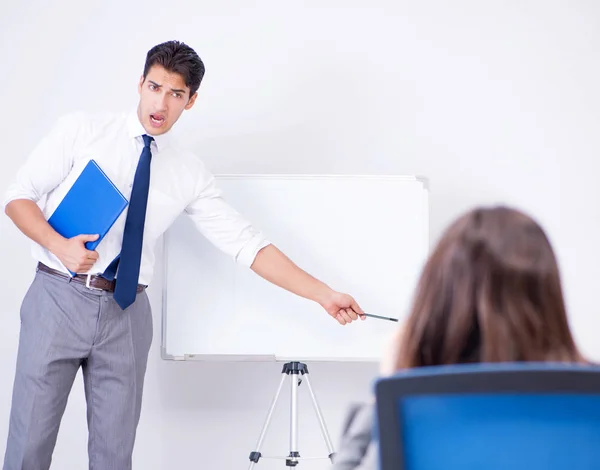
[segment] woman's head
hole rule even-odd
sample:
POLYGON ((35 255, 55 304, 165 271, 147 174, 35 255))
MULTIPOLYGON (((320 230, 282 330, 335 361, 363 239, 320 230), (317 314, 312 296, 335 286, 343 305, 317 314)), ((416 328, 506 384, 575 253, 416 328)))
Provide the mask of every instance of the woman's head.
POLYGON ((557 262, 551 246, 542 228, 533 220, 522 212, 507 207, 476 208, 456 220, 445 232, 425 265, 416 292, 411 313, 405 325, 397 356, 397 368, 476 362, 539 361, 578 361, 579 356, 568 325, 557 262))

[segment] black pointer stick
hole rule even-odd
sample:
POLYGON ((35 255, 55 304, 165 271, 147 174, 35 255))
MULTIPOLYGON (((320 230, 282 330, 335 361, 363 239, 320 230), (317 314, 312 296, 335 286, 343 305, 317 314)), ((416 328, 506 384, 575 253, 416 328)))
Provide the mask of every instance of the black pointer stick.
POLYGON ((371 317, 379 319, 391 321, 396 322, 398 322, 398 319, 371 314, 365 313, 360 315, 362 316, 371 317))

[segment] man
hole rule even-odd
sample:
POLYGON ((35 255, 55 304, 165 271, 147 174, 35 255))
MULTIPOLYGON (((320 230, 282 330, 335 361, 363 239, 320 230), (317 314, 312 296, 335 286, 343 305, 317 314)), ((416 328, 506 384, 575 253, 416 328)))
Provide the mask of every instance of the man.
POLYGON ((363 313, 352 297, 335 291, 299 268, 223 201, 212 176, 196 156, 178 147, 168 132, 184 111, 193 108, 204 72, 204 65, 193 49, 175 40, 158 45, 149 50, 139 86, 140 101, 135 111, 121 115, 92 115, 77 112, 62 118, 34 150, 8 190, 4 204, 6 214, 33 243, 33 256, 39 262, 35 278, 22 303, 21 316, 22 321, 4 470, 48 470, 68 395, 77 372, 82 367, 88 412, 90 470, 130 470, 131 459, 140 413, 144 378, 152 333, 151 311, 145 288, 152 280, 155 243, 182 211, 188 214, 203 234, 222 250, 273 284, 318 303, 342 325, 357 319, 363 313), (94 251, 86 249, 85 242, 97 239, 98 234, 83 234, 67 240, 54 231, 47 220, 89 160, 93 158, 129 201, 128 207, 94 251), (46 195, 42 211, 37 202, 46 195), (79 274, 72 279, 66 270, 79 274))

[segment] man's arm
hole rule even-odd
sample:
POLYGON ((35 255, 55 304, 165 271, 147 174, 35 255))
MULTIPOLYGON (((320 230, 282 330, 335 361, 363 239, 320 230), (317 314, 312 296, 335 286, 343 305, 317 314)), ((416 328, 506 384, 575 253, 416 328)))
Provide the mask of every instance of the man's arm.
POLYGON ((186 207, 185 211, 200 232, 212 243, 222 251, 234 257, 237 262, 250 268, 256 273, 268 281, 297 295, 317 302, 334 318, 343 325, 357 319, 363 312, 351 296, 337 292, 301 269, 266 239, 262 233, 225 201, 213 175, 201 165, 198 174, 198 180, 195 200, 186 207))
POLYGON ((49 225, 39 207, 34 201, 27 199, 17 199, 10 202, 6 205, 5 212, 22 233, 57 256, 66 268, 74 272, 86 272, 91 268, 98 258, 98 252, 85 249, 84 242, 96 240, 99 235, 82 235, 69 239, 64 238, 49 225))
POLYGON ((71 170, 84 118, 80 113, 74 113, 58 119, 50 132, 43 137, 33 150, 24 164, 19 170, 13 182, 7 189, 4 200, 5 213, 25 235, 57 256, 66 268, 74 272, 84 272, 90 269, 98 254, 84 248, 85 241, 94 240, 97 236, 84 235, 68 240, 58 234, 47 222, 37 203, 42 197, 61 183, 71 170))
POLYGON ((270 244, 258 251, 251 268, 254 272, 273 284, 302 297, 316 302, 321 305, 324 309, 342 325, 357 319, 363 311, 351 296, 337 292, 322 282, 301 269, 274 245, 270 244))

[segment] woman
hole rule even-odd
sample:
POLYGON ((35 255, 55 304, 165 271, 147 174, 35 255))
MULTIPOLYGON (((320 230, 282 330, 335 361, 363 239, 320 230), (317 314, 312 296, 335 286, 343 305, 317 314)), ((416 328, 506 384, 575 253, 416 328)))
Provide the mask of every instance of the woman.
MULTIPOLYGON (((464 363, 532 361, 582 362, 568 323, 557 262, 551 245, 544 231, 532 218, 517 210, 506 207, 475 208, 460 217, 446 230, 424 266, 416 291, 411 311, 402 329, 397 331, 389 353, 382 361, 382 374, 388 374, 406 368, 464 363)), ((375 450, 371 444, 372 408, 367 404, 348 426, 333 465, 334 470, 364 470, 377 468, 375 450)))

